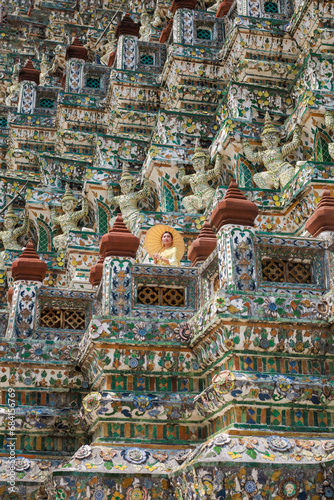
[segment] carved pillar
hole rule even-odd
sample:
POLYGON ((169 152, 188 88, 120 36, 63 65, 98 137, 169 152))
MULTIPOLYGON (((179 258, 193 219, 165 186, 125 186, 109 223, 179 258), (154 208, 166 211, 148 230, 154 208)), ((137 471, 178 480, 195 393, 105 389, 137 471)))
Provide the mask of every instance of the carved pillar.
POLYGON ((30 337, 34 331, 35 325, 35 316, 38 290, 41 286, 46 274, 47 264, 39 259, 39 258, 30 239, 28 243, 20 257, 13 262, 12 267, 12 274, 14 281, 6 338, 17 337, 30 337))
POLYGON ((20 91, 19 95, 18 112, 20 113, 31 114, 34 112, 36 103, 36 95, 37 87, 39 84, 39 80, 40 72, 34 68, 31 60, 28 60, 26 64, 19 72, 20 91))
POLYGON ((88 56, 88 51, 76 36, 71 45, 67 47, 65 59, 66 59, 66 72, 65 91, 72 93, 80 93, 82 89, 83 85, 83 78, 85 62, 88 56))
POLYGON ((137 54, 137 43, 138 41, 140 24, 133 21, 130 14, 126 13, 123 19, 117 26, 115 35, 118 40, 116 64, 117 69, 131 70, 135 70, 136 66, 137 54))

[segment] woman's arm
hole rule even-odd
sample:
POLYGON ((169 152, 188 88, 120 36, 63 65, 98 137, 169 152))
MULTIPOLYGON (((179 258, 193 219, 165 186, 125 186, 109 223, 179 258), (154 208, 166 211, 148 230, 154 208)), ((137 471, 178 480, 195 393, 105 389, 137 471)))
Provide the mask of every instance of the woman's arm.
POLYGON ((173 251, 171 255, 168 259, 170 267, 171 266, 180 266, 180 262, 178 258, 178 254, 176 246, 171 249, 173 251))

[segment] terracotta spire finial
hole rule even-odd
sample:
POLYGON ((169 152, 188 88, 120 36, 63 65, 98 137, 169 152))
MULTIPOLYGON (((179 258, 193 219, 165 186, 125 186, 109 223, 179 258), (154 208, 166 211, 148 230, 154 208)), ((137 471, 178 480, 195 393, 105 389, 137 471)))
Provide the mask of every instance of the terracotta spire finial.
POLYGON ((168 23, 166 27, 162 30, 159 40, 159 43, 165 43, 167 42, 173 27, 173 18, 171 18, 168 23))
POLYGON ((19 70, 19 82, 24 81, 30 81, 34 82, 38 85, 39 85, 40 77, 40 71, 37 70, 30 59, 29 58, 24 67, 19 70))
POLYGON ((39 258, 35 250, 32 240, 29 240, 23 252, 12 264, 12 276, 15 281, 21 280, 38 281, 43 282, 46 275, 47 268, 47 264, 39 258))
POLYGON ((248 200, 239 189, 236 181, 232 178, 223 200, 219 201, 211 216, 211 223, 218 231, 221 227, 228 224, 248 226, 254 226, 255 219, 258 214, 258 208, 256 204, 248 200))
POLYGON ((208 220, 205 220, 199 235, 192 243, 188 251, 188 258, 191 262, 191 265, 194 266, 198 263, 206 260, 207 258, 217 246, 217 239, 215 234, 208 220))
POLYGON ((130 232, 125 225, 121 214, 118 214, 113 227, 109 231, 109 232, 102 236, 99 252, 105 258, 109 256, 130 257, 135 258, 137 250, 139 246, 139 239, 130 232))
POLYGON ((131 17, 129 13, 126 13, 122 20, 119 22, 116 28, 115 36, 117 39, 122 35, 127 35, 139 37, 139 35, 140 23, 135 23, 131 17))
POLYGON ((88 50, 87 48, 83 46, 81 42, 77 36, 75 36, 71 44, 66 49, 65 61, 73 58, 87 60, 88 56, 88 50))
POLYGON ((173 0, 171 5, 170 10, 173 14, 179 9, 187 9, 194 10, 196 6, 197 2, 197 0, 173 0))
POLYGON ((325 231, 334 231, 334 199, 331 195, 331 191, 326 187, 324 187, 320 201, 315 210, 313 214, 306 222, 305 227, 308 232, 314 237, 325 231))
POLYGON ((89 281, 92 286, 96 286, 99 285, 102 279, 103 273, 103 267, 104 257, 102 256, 101 255, 96 264, 91 267, 89 277, 89 281))
POLYGON ((225 0, 221 2, 216 13, 216 17, 219 18, 221 18, 225 16, 229 11, 234 2, 232 1, 234 0, 225 0))

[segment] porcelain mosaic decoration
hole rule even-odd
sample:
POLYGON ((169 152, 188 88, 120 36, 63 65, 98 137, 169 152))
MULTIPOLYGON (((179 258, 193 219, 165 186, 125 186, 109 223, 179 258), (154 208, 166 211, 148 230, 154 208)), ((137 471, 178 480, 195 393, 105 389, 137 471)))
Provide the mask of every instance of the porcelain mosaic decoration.
POLYGON ((38 0, 0 2, 0 496, 1 500, 318 500, 334 498, 334 221, 334 3, 322 0, 219 1, 213 0, 38 0), (155 225, 170 233, 152 257, 147 243, 155 225), (167 256, 176 254, 178 237, 186 251, 173 266, 167 256))

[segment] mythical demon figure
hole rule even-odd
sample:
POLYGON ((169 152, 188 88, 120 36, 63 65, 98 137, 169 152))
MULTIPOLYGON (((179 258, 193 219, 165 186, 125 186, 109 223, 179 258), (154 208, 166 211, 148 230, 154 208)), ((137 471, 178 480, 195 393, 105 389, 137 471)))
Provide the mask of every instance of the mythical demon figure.
POLYGON ((78 211, 74 211, 78 203, 75 199, 68 185, 66 184, 65 193, 62 199, 62 209, 64 213, 63 215, 57 216, 55 206, 51 210, 51 221, 53 224, 61 227, 63 234, 54 237, 53 242, 56 250, 62 250, 66 248, 68 235, 71 230, 76 231, 78 230, 78 222, 88 214, 88 202, 85 192, 82 198, 82 209, 78 211))
POLYGON ((208 182, 209 180, 218 178, 221 172, 222 166, 222 157, 218 155, 214 168, 210 170, 206 171, 206 167, 208 166, 210 160, 210 156, 205 153, 201 147, 195 147, 195 153, 192 158, 192 163, 196 174, 185 175, 184 167, 180 167, 179 172, 179 180, 181 184, 190 184, 190 185, 194 194, 183 198, 183 204, 187 212, 192 213, 197 212, 208 207, 210 201, 215 193, 215 189, 210 186, 208 182))
POLYGON ((296 172, 296 168, 292 166, 289 162, 285 161, 285 157, 297 149, 300 143, 301 127, 297 125, 295 128, 292 141, 279 148, 280 136, 279 132, 271 121, 268 113, 266 113, 265 120, 265 125, 261 135, 263 145, 266 150, 259 152, 254 152, 247 139, 243 140, 243 148, 247 159, 253 162, 262 162, 268 171, 255 174, 253 178, 256 185, 263 189, 274 189, 283 188, 289 182, 296 172))

